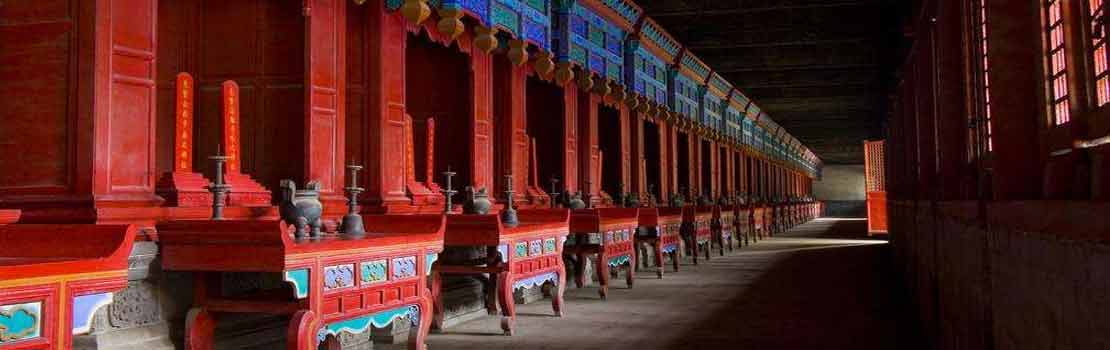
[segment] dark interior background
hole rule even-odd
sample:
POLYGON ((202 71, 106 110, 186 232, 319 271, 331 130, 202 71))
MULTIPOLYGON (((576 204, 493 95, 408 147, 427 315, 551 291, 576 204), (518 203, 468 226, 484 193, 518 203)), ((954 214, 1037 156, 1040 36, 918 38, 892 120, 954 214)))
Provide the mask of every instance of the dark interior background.
POLYGON ((903 56, 903 25, 912 4, 920 0, 639 0, 638 4, 673 36, 723 76, 747 94, 777 122, 811 149, 828 165, 863 163, 862 140, 881 138, 895 69, 903 56))

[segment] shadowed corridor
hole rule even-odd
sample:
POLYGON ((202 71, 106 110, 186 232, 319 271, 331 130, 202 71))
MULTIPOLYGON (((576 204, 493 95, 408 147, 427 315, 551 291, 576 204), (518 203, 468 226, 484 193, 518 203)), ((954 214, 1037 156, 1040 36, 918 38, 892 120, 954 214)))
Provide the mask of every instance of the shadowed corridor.
POLYGON ((663 280, 656 279, 653 272, 639 272, 634 290, 625 288, 623 282, 614 283, 607 301, 598 300, 595 288, 568 288, 566 296, 568 311, 564 319, 554 320, 547 300, 518 306, 517 335, 510 337, 501 336, 496 317, 485 317, 450 328, 443 334, 433 334, 427 342, 432 349, 826 349, 916 349, 921 343, 913 333, 904 297, 889 269, 887 241, 865 238, 866 222, 862 219, 820 219, 797 227, 786 233, 696 266, 685 260, 679 273, 667 272, 663 280))

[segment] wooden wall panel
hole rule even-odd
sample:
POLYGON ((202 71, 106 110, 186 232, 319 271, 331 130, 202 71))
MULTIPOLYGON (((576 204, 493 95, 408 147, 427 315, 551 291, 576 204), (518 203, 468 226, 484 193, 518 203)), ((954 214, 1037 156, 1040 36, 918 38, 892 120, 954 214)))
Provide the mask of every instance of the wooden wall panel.
POLYGON ((28 193, 68 192, 73 190, 74 124, 78 111, 76 107, 78 42, 76 17, 77 1, 63 0, 5 2, 0 13, 0 77, 0 106, 0 118, 5 124, 0 130, 0 170, 0 196, 28 193))
POLYGON ((339 0, 313 0, 307 27, 308 31, 306 79, 309 85, 306 93, 307 143, 305 152, 308 156, 305 172, 310 180, 319 180, 322 186, 322 194, 342 199, 345 175, 344 167, 345 87, 345 55, 346 11, 347 1, 339 0))
POLYGON ((130 192, 153 196, 154 175, 154 144, 155 128, 154 121, 156 93, 154 88, 155 70, 154 64, 156 45, 156 2, 149 0, 111 0, 110 5, 111 41, 110 106, 109 114, 98 116, 108 122, 96 126, 97 171, 103 171, 105 176, 94 176, 94 193, 106 195, 130 192))

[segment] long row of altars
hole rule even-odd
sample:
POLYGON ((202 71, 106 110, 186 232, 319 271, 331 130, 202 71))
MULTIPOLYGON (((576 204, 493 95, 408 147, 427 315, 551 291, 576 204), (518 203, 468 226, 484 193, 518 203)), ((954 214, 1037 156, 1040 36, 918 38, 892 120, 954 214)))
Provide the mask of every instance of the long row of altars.
POLYGON ((627 0, 310 0, 230 1, 132 0, 125 6, 91 6, 110 10, 67 12, 69 1, 45 0, 46 5, 10 4, 0 15, 12 40, 0 54, 5 65, 0 91, 7 104, 0 168, 0 349, 72 349, 75 339, 94 339, 129 327, 96 321, 109 309, 115 314, 163 306, 117 297, 142 284, 186 307, 181 315, 150 313, 189 349, 214 349, 232 314, 287 318, 285 346, 289 349, 342 349, 342 336, 405 323, 410 349, 422 349, 430 330, 448 328, 449 281, 462 277, 482 281, 484 311, 497 316, 505 336, 515 333, 515 291, 542 289, 551 300, 554 315, 563 316, 568 279, 578 288, 596 288, 601 298, 609 298, 610 279, 625 274, 624 288, 632 288, 636 271, 676 273, 687 258, 695 264, 746 246, 819 216, 823 206, 812 198, 812 182, 820 176, 821 160, 746 96, 627 0), (140 246, 155 246, 152 273, 136 273, 140 246), (188 278, 148 283, 156 272, 188 278))

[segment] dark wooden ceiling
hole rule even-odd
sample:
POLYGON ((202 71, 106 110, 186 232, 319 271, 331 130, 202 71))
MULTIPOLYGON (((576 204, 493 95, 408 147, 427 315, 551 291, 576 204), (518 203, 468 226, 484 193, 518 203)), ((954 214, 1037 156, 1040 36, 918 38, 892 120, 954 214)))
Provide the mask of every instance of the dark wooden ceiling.
POLYGON ((900 0, 637 0, 647 15, 653 18, 686 47, 752 98, 777 122, 815 152, 827 164, 859 164, 863 163, 862 140, 879 136, 886 109, 886 95, 883 76, 888 72, 884 49, 893 33, 899 33, 896 22, 883 18, 889 3, 900 0))

